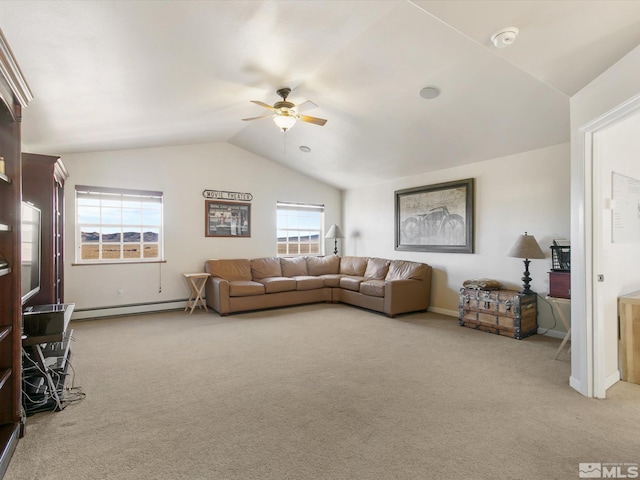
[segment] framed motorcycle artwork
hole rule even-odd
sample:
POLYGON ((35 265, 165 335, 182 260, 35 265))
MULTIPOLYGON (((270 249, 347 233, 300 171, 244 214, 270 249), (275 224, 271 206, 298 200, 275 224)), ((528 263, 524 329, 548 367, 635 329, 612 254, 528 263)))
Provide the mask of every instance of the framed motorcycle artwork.
POLYGON ((474 253, 474 178, 400 190, 395 192, 395 250, 404 251, 424 251, 450 253, 474 253))

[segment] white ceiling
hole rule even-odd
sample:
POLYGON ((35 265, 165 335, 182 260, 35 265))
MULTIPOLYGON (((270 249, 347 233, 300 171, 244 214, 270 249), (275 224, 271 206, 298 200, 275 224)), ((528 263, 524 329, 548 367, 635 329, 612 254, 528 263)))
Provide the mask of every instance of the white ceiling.
POLYGON ((0 1, 0 25, 35 96, 23 114, 23 150, 50 154, 224 141, 342 188, 350 188, 474 162, 569 141, 569 98, 640 43, 640 1, 457 1, 445 0, 293 1, 0 1), (249 101, 277 102, 276 88, 290 85, 294 104, 311 99, 320 107, 304 113, 329 120, 324 127, 300 122, 285 135, 268 119, 244 123, 241 119, 270 113, 249 101), (498 50, 490 42, 491 33, 509 25, 521 29, 514 45, 498 50), (439 87, 442 93, 434 100, 423 100, 418 93, 427 84, 439 87), (311 153, 300 153, 299 145, 310 146, 311 153))

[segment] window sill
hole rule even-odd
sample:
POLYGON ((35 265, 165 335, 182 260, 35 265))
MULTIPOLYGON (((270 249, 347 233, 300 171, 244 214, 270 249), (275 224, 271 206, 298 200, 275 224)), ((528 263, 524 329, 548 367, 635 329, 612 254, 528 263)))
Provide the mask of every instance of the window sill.
POLYGON ((167 263, 167 260, 156 260, 152 261, 124 261, 102 262, 90 262, 76 263, 72 263, 71 266, 91 266, 112 265, 123 265, 138 264, 136 265, 143 264, 156 264, 167 263))

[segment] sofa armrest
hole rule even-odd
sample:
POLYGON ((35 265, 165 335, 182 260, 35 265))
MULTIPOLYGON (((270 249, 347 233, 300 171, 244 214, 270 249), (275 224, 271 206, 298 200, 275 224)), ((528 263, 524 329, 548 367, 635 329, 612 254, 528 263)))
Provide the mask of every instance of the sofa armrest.
POLYGON ((229 282, 221 277, 211 277, 207 280, 205 288, 207 305, 211 307, 221 315, 227 315, 230 311, 230 304, 229 300, 230 296, 229 282))
POLYGON ((430 302, 430 278, 423 280, 416 280, 408 279, 385 281, 384 313, 391 317, 401 313, 425 310, 428 309, 430 302))

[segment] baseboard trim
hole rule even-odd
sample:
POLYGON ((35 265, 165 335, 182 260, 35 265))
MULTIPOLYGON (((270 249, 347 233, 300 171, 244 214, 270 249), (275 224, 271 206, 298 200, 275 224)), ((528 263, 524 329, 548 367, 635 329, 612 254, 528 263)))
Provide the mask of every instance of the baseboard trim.
POLYGON ((621 380, 621 371, 618 369, 610 375, 609 376, 605 378, 604 387, 606 391, 608 389, 616 383, 621 380))
POLYGON ((569 382, 570 387, 571 387, 578 392, 583 395, 587 397, 589 397, 589 395, 585 388, 584 390, 583 387, 582 382, 573 376, 571 376, 569 382))
MULTIPOLYGON (((554 330, 550 330, 543 328, 538 328, 536 333, 543 335, 548 336, 553 338, 564 339, 566 332, 554 330)), ((459 318, 459 312, 455 310, 451 310, 437 307, 429 307, 427 311, 431 312, 454 317, 459 318)))
POLYGON ((430 312, 451 316, 458 318, 460 313, 456 310, 451 310, 435 307, 429 307, 428 310, 430 312))
POLYGON ((560 339, 564 339, 566 332, 554 330, 550 330, 545 328, 540 328, 540 326, 537 330, 537 334, 548 336, 554 338, 560 339))
POLYGON ((183 309, 186 307, 187 299, 182 300, 172 300, 164 302, 143 303, 109 306, 98 307, 79 309, 75 309, 70 320, 85 320, 109 317, 156 312, 183 309))
MULTIPOLYGON (((182 300, 174 300, 163 302, 154 302, 109 306, 95 307, 80 309, 75 309, 72 315, 72 320, 84 320, 109 317, 130 315, 172 310, 183 309, 186 307, 187 299, 182 300)), ((457 310, 452 310, 435 307, 429 307, 428 311, 457 318, 459 314, 457 310)))

